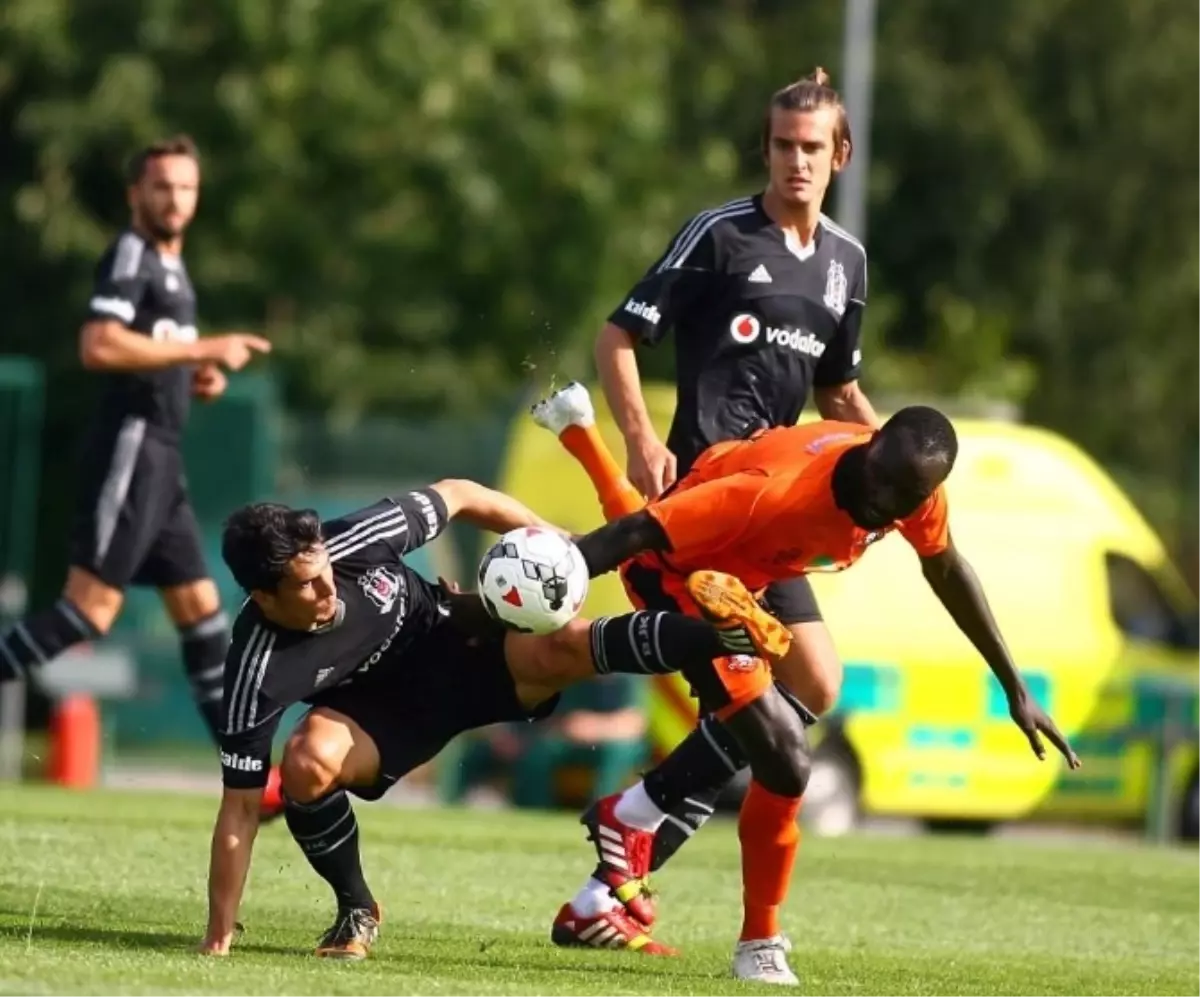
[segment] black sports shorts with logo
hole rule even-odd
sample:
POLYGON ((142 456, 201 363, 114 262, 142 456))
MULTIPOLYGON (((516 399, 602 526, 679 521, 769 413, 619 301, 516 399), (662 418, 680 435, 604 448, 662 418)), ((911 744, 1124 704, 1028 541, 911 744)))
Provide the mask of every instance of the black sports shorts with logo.
POLYGON ((380 755, 380 777, 373 786, 348 788, 367 801, 380 798, 396 781, 434 757, 459 733, 493 724, 544 719, 554 711, 560 698, 557 694, 530 709, 520 702, 504 656, 504 632, 491 627, 486 636, 472 636, 470 628, 458 626, 448 618, 442 618, 432 630, 394 652, 390 652, 369 672, 312 700, 312 706, 330 708, 354 720, 372 739, 380 755))
POLYGON ((188 497, 183 461, 178 439, 141 418, 127 417, 116 430, 93 433, 82 459, 82 486, 70 543, 70 565, 84 568, 112 587, 143 586, 170 587, 208 578, 199 527, 188 497))

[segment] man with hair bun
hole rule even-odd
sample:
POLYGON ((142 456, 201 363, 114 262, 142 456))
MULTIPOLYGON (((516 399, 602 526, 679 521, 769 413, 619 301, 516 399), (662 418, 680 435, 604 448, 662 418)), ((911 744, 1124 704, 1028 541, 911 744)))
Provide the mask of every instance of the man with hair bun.
MULTIPOLYGON (((689 219, 610 316, 597 338, 594 355, 606 399, 626 443, 629 479, 645 499, 655 499, 685 475, 700 453, 713 444, 796 423, 811 392, 821 417, 878 428, 879 419, 858 383, 862 366, 861 325, 867 297, 867 258, 863 244, 821 212, 832 178, 849 164, 854 146, 846 110, 826 71, 820 68, 771 95, 762 122, 761 151, 768 176, 764 191, 704 210, 689 219), (657 347, 674 330, 678 404, 665 445, 650 422, 640 384, 636 349, 657 347)), ((693 733, 644 780, 625 792, 599 801, 583 816, 599 858, 593 876, 574 901, 578 912, 594 916, 613 909, 646 926, 654 921, 654 907, 644 879, 630 871, 645 864, 611 846, 649 829, 653 840, 648 869, 657 870, 707 820, 722 792, 746 761, 721 721, 705 715, 693 733)), ((764 603, 793 636, 792 650, 775 668, 781 689, 808 723, 833 707, 842 683, 842 666, 808 581, 802 575, 770 584, 764 603)), ((609 519, 637 508, 636 493, 606 463, 577 452, 592 477, 609 519)), ((546 426, 569 419, 569 396, 559 395, 534 414, 546 426)), ((663 594, 646 590, 637 595, 648 607, 662 604, 663 594)))

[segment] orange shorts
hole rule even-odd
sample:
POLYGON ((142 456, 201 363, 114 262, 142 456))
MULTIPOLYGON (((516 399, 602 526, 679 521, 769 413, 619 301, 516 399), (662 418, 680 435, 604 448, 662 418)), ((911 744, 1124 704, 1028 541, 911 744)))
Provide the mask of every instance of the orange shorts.
MULTIPOLYGON (((701 714, 712 713, 723 719, 760 697, 775 681, 769 665, 760 658, 739 655, 697 662, 681 670, 699 701, 701 714)), ((634 561, 621 565, 620 575, 628 596, 636 609, 675 612, 702 619, 702 613, 687 591, 684 577, 677 573, 634 561)))

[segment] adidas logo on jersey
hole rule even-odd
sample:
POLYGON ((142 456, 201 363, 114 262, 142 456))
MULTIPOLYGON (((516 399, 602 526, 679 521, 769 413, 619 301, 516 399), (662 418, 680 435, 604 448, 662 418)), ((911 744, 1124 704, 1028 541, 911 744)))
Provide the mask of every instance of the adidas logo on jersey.
POLYGON ((221 751, 220 755, 222 767, 245 772, 258 772, 263 770, 263 759, 243 756, 238 754, 221 751))
POLYGON ((772 278, 764 265, 759 264, 751 273, 747 278, 748 282, 757 283, 772 283, 772 278))
POLYGON ((658 324, 661 320, 661 314, 657 308, 653 305, 642 302, 635 299, 629 299, 624 306, 624 310, 632 314, 640 317, 652 324, 658 324))

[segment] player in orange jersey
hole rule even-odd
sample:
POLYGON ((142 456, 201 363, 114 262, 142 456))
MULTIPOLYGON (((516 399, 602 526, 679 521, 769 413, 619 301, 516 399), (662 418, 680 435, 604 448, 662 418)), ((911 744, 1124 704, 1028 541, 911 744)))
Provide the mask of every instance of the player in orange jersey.
MULTIPOLYGON (((905 408, 874 433, 857 424, 825 422, 761 431, 749 439, 716 444, 703 453, 683 479, 641 510, 616 519, 578 541, 592 576, 619 568, 630 598, 640 606, 703 614, 718 624, 742 614, 744 595, 731 591, 715 572, 731 574, 753 591, 813 569, 848 568, 874 543, 894 531, 902 534, 920 557, 923 574, 952 617, 988 663, 1008 697, 1010 714, 1039 758, 1045 758, 1044 735, 1075 769, 1080 762, 1058 729, 1034 699, 1012 661, 974 573, 952 544, 944 484, 957 456, 957 440, 950 422, 933 408, 905 408)), ((684 670, 705 711, 717 716, 750 766, 752 779, 738 822, 743 855, 744 919, 732 969, 737 977, 777 983, 795 983, 778 919, 798 845, 797 811, 808 779, 809 755, 804 723, 761 659, 731 658, 700 662, 684 670)), ((646 877, 654 832, 668 812, 640 783, 618 797, 600 801, 592 816, 601 866, 578 897, 559 912, 553 937, 561 943, 585 944, 589 909, 629 903, 620 888, 646 877)), ((619 487, 607 475, 615 465, 590 452, 602 448, 594 429, 563 443, 574 451, 590 451, 584 463, 609 507, 619 500, 619 487)))

